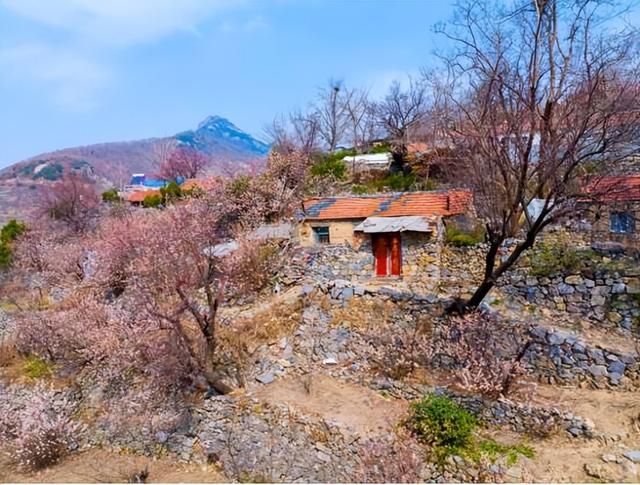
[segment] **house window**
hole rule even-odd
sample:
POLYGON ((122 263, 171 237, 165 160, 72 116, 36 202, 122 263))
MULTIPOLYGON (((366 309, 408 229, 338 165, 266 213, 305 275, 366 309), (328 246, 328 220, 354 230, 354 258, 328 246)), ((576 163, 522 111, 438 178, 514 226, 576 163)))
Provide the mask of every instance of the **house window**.
POLYGON ((313 230, 315 238, 316 243, 323 244, 329 244, 330 242, 329 227, 314 227, 313 230))
POLYGON ((622 211, 620 212, 612 212, 610 215, 610 231, 614 233, 625 234, 631 234, 635 232, 635 218, 633 212, 629 211, 622 211))

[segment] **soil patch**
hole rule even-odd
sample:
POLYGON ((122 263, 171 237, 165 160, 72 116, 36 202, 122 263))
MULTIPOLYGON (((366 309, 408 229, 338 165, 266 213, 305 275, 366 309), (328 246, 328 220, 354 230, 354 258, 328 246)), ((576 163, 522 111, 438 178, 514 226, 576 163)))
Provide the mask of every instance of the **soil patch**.
POLYGON ((182 464, 170 458, 153 459, 148 457, 133 455, 125 455, 105 450, 96 449, 71 455, 57 465, 35 473, 25 473, 10 465, 3 456, 0 456, 0 482, 29 483, 126 483, 132 481, 135 475, 146 469, 148 473, 147 482, 156 483, 217 483, 226 481, 224 477, 214 468, 210 465, 182 464))
POLYGON ((379 394, 367 388, 323 375, 314 375, 311 380, 310 393, 306 391, 303 378, 291 378, 278 380, 253 392, 253 396, 270 403, 284 404, 303 413, 318 415, 327 421, 335 422, 359 434, 366 435, 387 433, 393 430, 394 426, 403 418, 407 411, 408 402, 397 399, 386 399, 379 394))

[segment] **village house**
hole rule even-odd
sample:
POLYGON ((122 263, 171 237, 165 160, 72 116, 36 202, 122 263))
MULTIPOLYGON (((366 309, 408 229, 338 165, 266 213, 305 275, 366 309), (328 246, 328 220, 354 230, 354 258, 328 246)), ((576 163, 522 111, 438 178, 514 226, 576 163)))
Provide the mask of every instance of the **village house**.
POLYGON ((596 182, 589 186, 586 192, 592 196, 581 201, 581 220, 579 226, 581 230, 589 233, 593 242, 605 243, 610 242, 621 244, 623 248, 633 250, 640 250, 640 235, 638 231, 638 221, 640 217, 640 174, 613 176, 599 178, 596 182))
POLYGON ((444 234, 444 221, 449 218, 474 218, 472 191, 460 189, 423 192, 394 193, 364 196, 314 198, 304 201, 302 217, 298 225, 296 237, 300 245, 324 257, 333 268, 333 275, 352 280, 365 280, 373 277, 410 279, 416 277, 437 277, 439 257, 444 234))

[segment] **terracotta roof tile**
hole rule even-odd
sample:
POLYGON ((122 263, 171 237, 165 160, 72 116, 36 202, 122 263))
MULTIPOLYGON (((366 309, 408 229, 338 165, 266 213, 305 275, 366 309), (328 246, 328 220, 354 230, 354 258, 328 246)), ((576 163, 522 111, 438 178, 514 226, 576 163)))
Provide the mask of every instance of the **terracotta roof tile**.
POLYGON ((127 197, 127 201, 131 203, 140 203, 144 201, 145 197, 155 195, 160 195, 160 190, 145 190, 143 191, 137 191, 132 193, 127 197))
MULTIPOLYGON (((585 192, 593 197, 592 198, 600 202, 623 202, 640 201, 640 175, 630 175, 626 176, 612 176, 597 178, 587 183, 585 188, 585 192)), ((585 201, 589 200, 585 198, 585 201)))
POLYGON ((307 219, 322 220, 345 219, 359 219, 374 216, 386 216, 390 217, 403 216, 431 216, 436 215, 447 216, 465 213, 470 210, 473 202, 472 191, 461 189, 456 190, 421 192, 410 192, 368 196, 314 198, 306 200, 303 205, 307 219))

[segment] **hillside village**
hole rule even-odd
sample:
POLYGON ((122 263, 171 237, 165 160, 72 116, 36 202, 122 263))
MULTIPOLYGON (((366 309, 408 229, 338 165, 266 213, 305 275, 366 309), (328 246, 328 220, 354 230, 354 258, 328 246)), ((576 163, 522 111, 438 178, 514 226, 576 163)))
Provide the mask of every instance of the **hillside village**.
MULTIPOLYGON (((263 159, 224 164, 191 142, 197 130, 157 152, 152 164, 128 165, 125 174, 63 164, 56 179, 45 182, 30 213, 7 221, 0 233, 0 482, 356 482, 360 483, 535 482, 639 482, 640 478, 640 111, 638 53, 625 48, 628 37, 607 33, 607 44, 557 38, 557 23, 567 22, 588 37, 592 20, 569 8, 558 20, 555 2, 541 2, 533 13, 524 8, 502 20, 520 35, 512 45, 492 44, 494 17, 473 3, 460 12, 469 23, 457 57, 447 64, 462 87, 429 78, 393 84, 381 100, 335 80, 322 87, 310 108, 275 120, 269 130, 273 141, 263 159)), ((198 127, 211 132, 222 118, 212 117, 198 127)))

